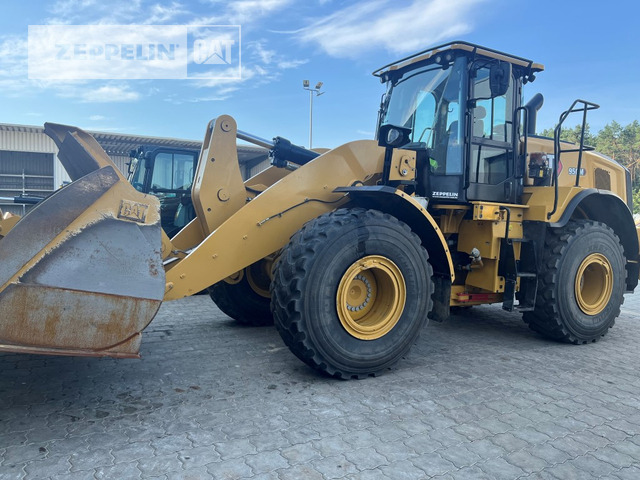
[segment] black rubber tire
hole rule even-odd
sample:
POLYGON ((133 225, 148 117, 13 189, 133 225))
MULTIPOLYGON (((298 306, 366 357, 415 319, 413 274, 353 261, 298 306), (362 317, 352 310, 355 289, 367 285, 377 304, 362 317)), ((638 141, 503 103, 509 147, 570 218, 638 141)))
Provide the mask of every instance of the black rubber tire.
POLYGON ((209 295, 221 311, 238 322, 240 324, 250 326, 265 326, 274 324, 270 306, 270 298, 267 298, 254 291, 247 279, 246 272, 239 283, 233 284, 223 281, 218 282, 209 288, 209 295))
POLYGON ((432 297, 434 286, 428 255, 419 238, 406 224, 389 215, 376 210, 354 209, 341 209, 321 216, 309 222, 291 238, 274 267, 274 276, 271 289, 272 308, 275 324, 284 342, 297 357, 315 369, 338 378, 360 378, 378 374, 391 367, 407 353, 428 321, 427 316, 433 305, 432 297), (353 262, 370 255, 380 255, 392 261, 402 273, 406 287, 405 305, 397 323, 389 332, 377 339, 363 340, 349 334, 340 322, 337 311, 336 298, 339 282, 353 262))
POLYGON ((561 228, 548 228, 546 237, 545 247, 539 279, 535 310, 523 313, 523 319, 531 329, 551 339, 576 344, 584 344, 597 341, 613 326, 617 317, 620 313, 626 281, 626 262, 623 249, 616 234, 605 224, 589 220, 573 220, 561 228), (599 314, 588 315, 582 311, 576 299, 575 288, 575 280, 580 264, 591 253, 600 253, 606 257, 611 266, 613 281, 613 287, 609 302, 599 314))

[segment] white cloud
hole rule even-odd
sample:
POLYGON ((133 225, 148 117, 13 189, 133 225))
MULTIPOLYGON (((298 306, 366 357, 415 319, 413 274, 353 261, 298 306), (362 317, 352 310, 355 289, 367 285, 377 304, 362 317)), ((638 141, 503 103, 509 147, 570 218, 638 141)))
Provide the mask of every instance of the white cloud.
POLYGON ((450 38, 467 33, 471 30, 473 8, 484 0, 412 0, 410 4, 402 5, 398 1, 388 0, 375 0, 368 2, 361 2, 342 9, 294 33, 304 42, 318 44, 328 55, 344 58, 356 58, 365 52, 384 49, 395 54, 402 54, 411 52, 450 38))
POLYGON ((163 24, 168 22, 183 14, 189 13, 183 5, 174 1, 169 5, 155 4, 150 7, 150 13, 149 17, 145 19, 143 23, 152 25, 155 24, 163 24))
POLYGON ((84 103, 99 103, 122 102, 126 102, 138 100, 140 98, 140 94, 132 89, 126 84, 120 85, 104 85, 95 89, 87 89, 80 93, 79 98, 84 103))
POLYGON ((104 120, 108 117, 106 117, 102 115, 92 115, 88 118, 93 121, 99 121, 104 120))
POLYGON ((107 2, 100 0, 58 0, 48 9, 52 16, 46 19, 45 23, 54 25, 71 24, 125 24, 132 23, 132 20, 142 18, 149 14, 143 10, 142 0, 112 0, 107 2))
POLYGON ((238 0, 234 1, 222 0, 209 0, 216 11, 216 14, 203 17, 194 20, 189 24, 196 25, 235 24, 240 24, 243 28, 249 28, 263 17, 283 9, 295 3, 294 0, 238 0))
POLYGON ((234 23, 242 24, 254 21, 257 17, 266 15, 283 8, 293 3, 293 0, 235 0, 237 1, 229 2, 230 20, 234 23))
POLYGON ((293 69, 297 68, 302 65, 306 64, 310 61, 308 59, 304 59, 302 60, 285 60, 279 61, 277 65, 279 69, 293 69))

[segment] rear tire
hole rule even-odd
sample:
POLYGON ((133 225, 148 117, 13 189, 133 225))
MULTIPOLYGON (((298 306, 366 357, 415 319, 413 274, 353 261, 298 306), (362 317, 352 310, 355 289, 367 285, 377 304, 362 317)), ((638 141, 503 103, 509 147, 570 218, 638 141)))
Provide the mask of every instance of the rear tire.
POLYGON ((609 227, 602 223, 588 220, 576 220, 568 223, 565 227, 548 230, 540 275, 535 308, 534 312, 525 312, 523 318, 530 328, 552 339, 577 344, 583 344, 596 341, 606 334, 613 325, 622 305, 626 278, 625 259, 623 249, 617 236, 609 227))
POLYGON ((273 318, 270 307, 270 298, 269 289, 270 279, 266 270, 272 263, 262 260, 244 269, 240 274, 240 278, 233 283, 223 280, 209 288, 209 295, 221 311, 241 324, 249 326, 264 326, 273 324, 273 318))
POLYGON ((272 309, 276 326, 286 344, 296 356, 315 369, 338 378, 359 378, 377 374, 392 366, 406 354, 427 322, 427 315, 432 307, 433 281, 427 253, 416 234, 405 224, 393 217, 375 210, 342 209, 321 216, 309 222, 291 238, 275 266, 272 287, 272 309))

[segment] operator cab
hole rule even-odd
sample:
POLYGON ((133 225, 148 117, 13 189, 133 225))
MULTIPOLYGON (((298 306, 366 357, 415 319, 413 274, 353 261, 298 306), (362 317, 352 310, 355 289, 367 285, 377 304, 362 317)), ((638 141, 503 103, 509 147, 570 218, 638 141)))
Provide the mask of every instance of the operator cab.
POLYGON ((159 198, 161 207, 161 221, 164 231, 171 237, 176 234, 196 216, 191 197, 191 190, 199 156, 199 150, 182 149, 165 147, 151 148, 141 146, 130 152, 131 161, 129 165, 128 180, 135 189, 143 193, 150 193, 159 198))
POLYGON ((519 135, 519 116, 522 100, 522 85, 534 79, 535 73, 543 70, 542 66, 525 59, 469 43, 458 41, 427 50, 384 67, 373 73, 388 85, 380 107, 378 140, 381 146, 390 147, 388 139, 397 137, 398 133, 389 133, 399 127, 408 143, 393 146, 417 151, 416 194, 445 203, 464 203, 477 200, 516 204, 522 192, 522 176, 524 168, 519 165, 518 155, 519 135))

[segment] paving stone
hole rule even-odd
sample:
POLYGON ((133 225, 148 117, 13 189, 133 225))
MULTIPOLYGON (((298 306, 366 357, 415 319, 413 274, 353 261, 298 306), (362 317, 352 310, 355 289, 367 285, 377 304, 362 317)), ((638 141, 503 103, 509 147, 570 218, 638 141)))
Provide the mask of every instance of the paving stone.
POLYGON ((494 477, 482 471, 479 467, 474 465, 475 466, 465 467, 455 472, 454 479, 459 480, 494 480, 494 477))
POLYGON ((598 478, 600 475, 593 475, 578 468, 574 465, 570 463, 562 463, 547 468, 545 471, 546 472, 552 475, 559 480, 584 480, 592 478, 598 478))
POLYGON ((371 470, 376 469, 381 466, 389 464, 389 462, 386 457, 377 452, 372 446, 367 448, 359 449, 344 453, 345 457, 360 470, 371 470))
POLYGON ((99 480, 122 479, 134 479, 141 478, 142 474, 141 470, 137 466, 137 461, 126 463, 118 463, 112 466, 104 467, 99 467, 95 469, 95 477, 99 480))
POLYGON ((492 477, 494 480, 511 479, 518 478, 526 473, 520 468, 507 462, 504 458, 495 458, 477 464, 475 465, 486 474, 492 477))
POLYGON ((530 444, 541 444, 550 440, 552 438, 548 435, 538 431, 532 427, 526 427, 510 432, 515 436, 521 439, 530 444))
POLYGON ((520 451, 513 452, 505 456, 504 459, 509 463, 521 469, 528 474, 541 471, 548 465, 548 462, 523 450, 518 450, 520 451))
POLYGON ((182 464, 178 458, 177 453, 171 454, 164 454, 138 460, 138 467, 143 474, 144 477, 157 476, 163 475, 169 472, 180 471, 182 470, 182 464))
POLYGON ((459 468, 450 461, 445 459, 437 452, 432 452, 434 453, 420 455, 412 458, 410 460, 414 465, 425 472, 428 476, 432 477, 457 471, 459 468))
POLYGON ((640 476, 640 466, 635 465, 630 467, 621 469, 612 473, 611 475, 613 479, 614 478, 622 480, 637 480, 640 476))
POLYGON ((349 461, 342 455, 335 456, 312 461, 311 464, 314 468, 326 478, 331 479, 341 478, 347 475, 353 475, 358 471, 355 465, 349 461))
POLYGON ((324 480, 325 478, 321 473, 316 470, 311 466, 307 464, 299 464, 283 469, 277 471, 278 475, 281 480, 299 480, 303 479, 308 480, 324 480))
POLYGON ((553 447, 553 446, 548 443, 540 445, 533 445, 524 450, 529 453, 545 461, 549 465, 555 465, 566 461, 571 458, 571 455, 564 451, 553 447))
MULTIPOLYGON (((42 479, 50 477, 65 474, 70 472, 71 466, 67 457, 49 457, 41 460, 35 460, 26 464, 24 469, 29 479, 42 479)), ((2 477, 1 470, 0 471, 0 477, 2 477)))
POLYGON ((349 442, 340 437, 335 436, 333 437, 329 437, 312 441, 311 443, 316 450, 320 453, 322 457, 326 457, 335 456, 350 450, 353 448, 349 442))
POLYGON ((178 452, 178 458, 182 463, 184 469, 189 470, 195 467, 200 467, 221 460, 220 454, 216 451, 214 445, 205 447, 198 447, 186 449, 178 452))
POLYGON ((590 475, 593 475, 599 477, 605 477, 617 469, 607 462, 600 460, 590 453, 570 460, 567 463, 577 468, 590 475))
POLYGON ((114 458, 114 463, 127 463, 152 456, 156 453, 150 444, 142 442, 130 443, 125 442, 118 445, 114 445, 110 452, 110 453, 114 458))
POLYGON ((489 439, 483 439, 463 444, 469 451, 477 455, 483 459, 488 459, 503 456, 505 453, 505 449, 499 446, 494 443, 489 439))
POLYGON ((559 450, 566 452, 570 458, 575 458, 587 454, 590 450, 590 448, 584 444, 577 441, 572 438, 568 437, 564 437, 547 442, 549 443, 547 444, 559 450))
POLYGON ((515 436, 510 432, 503 434, 498 434, 488 438, 489 441, 502 448, 507 452, 511 452, 520 450, 530 445, 528 442, 522 439, 515 436))
POLYGON ((235 458, 228 460, 223 460, 219 462, 214 462, 206 466, 208 472, 216 479, 238 479, 249 478, 253 476, 253 470, 246 464, 242 458, 235 458))
POLYGON ((281 450, 281 455, 288 461, 290 465, 304 464, 316 459, 320 458, 320 452, 310 443, 303 444, 298 444, 285 448, 281 450))
POLYGON ((165 436, 151 440, 150 444, 157 456, 174 453, 186 449, 192 448, 193 444, 188 438, 186 433, 175 435, 165 436))
POLYGON ((245 462, 253 471, 256 474, 272 472, 279 469, 287 467, 289 465, 286 459, 277 451, 271 451, 267 452, 260 452, 254 455, 248 455, 244 457, 245 462))
POLYGON ((71 464, 71 472, 85 471, 92 470, 98 467, 109 466, 113 465, 115 457, 112 456, 109 449, 100 449, 96 450, 92 450, 77 454, 72 454, 69 459, 69 463, 71 464))
POLYGON ((458 469, 472 465, 481 460, 482 458, 468 448, 469 443, 456 445, 451 447, 438 450, 437 453, 443 458, 453 463, 458 469))
POLYGON ((380 471, 388 477, 394 480, 413 480, 427 478, 425 472, 406 459, 401 461, 380 467, 380 471))
POLYGON ((226 442, 218 443, 215 444, 215 448, 223 460, 238 458, 257 453, 257 448, 252 444, 248 438, 241 439, 233 439, 226 442))
POLYGON ((615 467, 620 467, 624 468, 629 467, 639 462, 640 461, 636 456, 635 458, 624 453, 622 453, 615 449, 610 446, 608 446, 590 453, 591 455, 601 460, 610 464, 615 467))
MULTIPOLYGON (((406 443, 400 442, 388 443, 384 442, 374 446, 375 451, 384 456, 388 463, 393 463, 408 459, 417 455, 414 449, 406 445, 406 443)), ((436 447, 433 451, 441 446, 436 443, 436 447)), ((411 441, 413 439, 409 439, 407 442, 411 441)))
POLYGON ((365 470, 357 473, 353 475, 349 475, 347 478, 350 480, 392 480, 388 476, 384 474, 381 470, 377 469, 370 470, 365 470))

